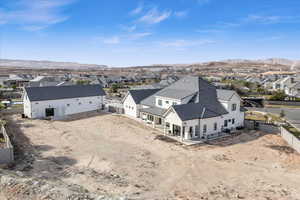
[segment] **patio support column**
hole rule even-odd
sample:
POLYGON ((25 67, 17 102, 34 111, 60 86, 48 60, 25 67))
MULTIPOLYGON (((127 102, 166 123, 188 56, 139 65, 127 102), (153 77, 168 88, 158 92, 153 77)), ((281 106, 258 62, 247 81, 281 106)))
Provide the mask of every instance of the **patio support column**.
POLYGON ((183 126, 179 126, 182 127, 180 129, 180 133, 181 141, 185 140, 184 139, 183 132, 183 126))
POLYGON ((155 128, 156 122, 156 116, 153 116, 153 128, 155 128))

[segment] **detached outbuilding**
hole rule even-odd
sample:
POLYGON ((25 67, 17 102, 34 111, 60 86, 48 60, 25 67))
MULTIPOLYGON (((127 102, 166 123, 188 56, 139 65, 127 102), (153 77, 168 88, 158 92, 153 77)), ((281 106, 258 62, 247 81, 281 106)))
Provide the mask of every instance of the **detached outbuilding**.
POLYGON ((91 111, 102 109, 104 108, 104 101, 106 95, 101 85, 73 85, 71 86, 59 86, 37 87, 26 87, 24 90, 23 102, 24 108, 24 115, 29 118, 41 118, 54 117, 58 118, 68 115, 91 111))

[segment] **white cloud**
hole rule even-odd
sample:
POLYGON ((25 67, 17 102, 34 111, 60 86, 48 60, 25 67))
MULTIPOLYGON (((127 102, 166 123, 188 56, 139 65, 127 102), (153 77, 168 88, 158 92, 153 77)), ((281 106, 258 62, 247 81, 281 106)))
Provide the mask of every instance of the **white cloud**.
POLYGON ((122 25, 121 28, 126 31, 128 32, 132 32, 136 30, 137 26, 135 25, 130 26, 122 25))
POLYGON ((254 22, 266 24, 270 24, 277 23, 281 22, 284 18, 285 17, 277 16, 271 16, 255 15, 248 15, 247 18, 243 19, 247 22, 254 22))
POLYGON ((98 37, 94 38, 94 42, 95 40, 98 44, 99 41, 105 44, 112 45, 116 45, 121 43, 127 43, 131 41, 138 40, 151 35, 153 34, 149 32, 141 32, 139 33, 134 33, 118 35, 113 36, 109 37, 98 37))
POLYGON ((260 38, 256 41, 258 41, 262 42, 267 41, 272 41, 281 40, 285 38, 282 36, 268 36, 270 37, 260 38))
POLYGON ((182 48, 184 48, 196 46, 201 46, 209 44, 212 44, 216 42, 212 40, 185 40, 181 39, 179 40, 170 41, 164 42, 159 42, 160 45, 164 47, 182 48))
POLYGON ((138 7, 137 7, 129 13, 132 15, 137 15, 141 13, 143 11, 144 7, 142 3, 140 3, 138 7))
POLYGON ((200 30, 196 30, 196 32, 201 33, 217 33, 224 32, 222 30, 218 29, 198 29, 200 30))
POLYGON ((33 31, 40 30, 48 27, 54 24, 60 23, 67 20, 69 17, 63 14, 62 15, 62 10, 65 6, 70 4, 74 2, 73 0, 18 0, 6 6, 7 7, 0 12, 0 22, 3 24, 14 24, 19 25, 26 30, 33 31))
POLYGON ((136 40, 146 37, 152 35, 152 33, 148 32, 144 32, 142 33, 135 33, 128 36, 129 39, 136 40))
POLYGON ((141 22, 149 24, 156 24, 161 22, 167 19, 171 16, 172 12, 168 10, 162 11, 161 12, 156 8, 152 8, 152 9, 148 11, 145 15, 138 19, 139 22, 141 22))
POLYGON ((120 42, 120 37, 118 36, 112 36, 114 37, 107 38, 103 38, 102 41, 104 44, 119 44, 120 42))
POLYGON ((176 11, 178 12, 174 12, 174 16, 178 17, 179 18, 183 18, 187 16, 188 15, 188 11, 176 11))

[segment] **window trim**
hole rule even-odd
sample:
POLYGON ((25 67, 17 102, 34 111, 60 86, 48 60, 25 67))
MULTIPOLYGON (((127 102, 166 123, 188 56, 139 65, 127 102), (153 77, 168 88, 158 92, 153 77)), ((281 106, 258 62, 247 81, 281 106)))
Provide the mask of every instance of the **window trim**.
POLYGON ((216 121, 214 124, 214 131, 218 130, 217 129, 217 127, 218 125, 216 121))
POLYGON ((160 99, 158 99, 158 105, 161 106, 162 106, 162 100, 160 99))
POLYGON ((203 127, 203 133, 207 133, 207 124, 204 124, 203 127))
POLYGON ((234 103, 233 102, 231 111, 236 111, 237 109, 237 105, 238 104, 234 103))

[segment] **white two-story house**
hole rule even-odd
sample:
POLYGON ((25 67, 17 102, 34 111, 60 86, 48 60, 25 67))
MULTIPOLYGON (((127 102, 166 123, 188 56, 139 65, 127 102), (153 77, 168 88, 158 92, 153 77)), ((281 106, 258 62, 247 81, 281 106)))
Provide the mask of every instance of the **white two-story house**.
MULTIPOLYGON (((212 84, 199 77, 189 76, 179 80, 171 85, 162 89, 139 101, 136 112, 137 116, 147 123, 151 123, 154 126, 162 129, 165 133, 188 140, 193 139, 207 139, 220 136, 223 133, 233 131, 238 127, 244 127, 244 112, 241 106, 241 100, 239 96, 235 91, 227 90, 217 90, 212 84)), ((131 98, 130 91, 123 101, 128 103, 127 99, 131 98)))

